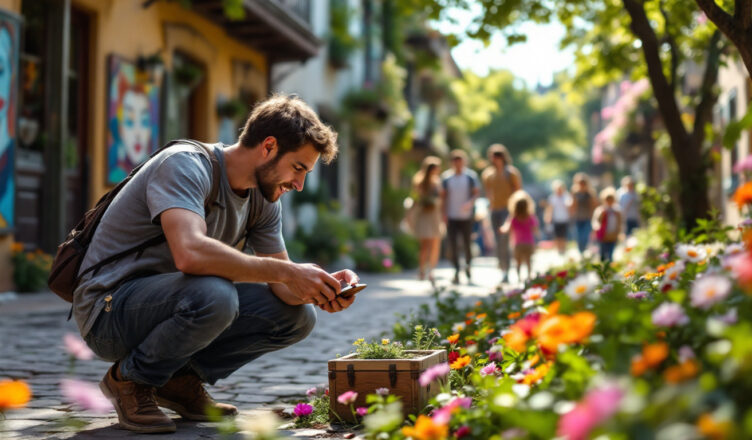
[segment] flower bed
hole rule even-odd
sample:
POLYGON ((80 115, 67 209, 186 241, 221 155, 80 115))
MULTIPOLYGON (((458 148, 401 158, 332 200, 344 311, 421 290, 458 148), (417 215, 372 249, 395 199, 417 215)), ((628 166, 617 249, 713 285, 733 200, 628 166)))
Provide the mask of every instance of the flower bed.
POLYGON ((752 434, 752 232, 747 225, 746 243, 729 239, 730 231, 713 222, 704 222, 691 234, 681 235, 682 243, 668 243, 671 234, 656 234, 661 226, 653 224, 636 240, 630 242, 624 261, 608 266, 587 263, 557 270, 541 277, 523 289, 495 293, 484 300, 465 307, 457 294, 437 295, 435 307, 395 325, 395 339, 407 341, 412 337, 414 321, 438 329, 449 352, 449 367, 420 379, 422 384, 448 376, 448 383, 423 412, 405 420, 396 401, 387 403, 383 395, 370 398, 371 407, 361 409, 362 423, 368 438, 422 440, 452 438, 498 439, 517 438, 567 438, 571 440, 591 438, 751 438, 752 434))

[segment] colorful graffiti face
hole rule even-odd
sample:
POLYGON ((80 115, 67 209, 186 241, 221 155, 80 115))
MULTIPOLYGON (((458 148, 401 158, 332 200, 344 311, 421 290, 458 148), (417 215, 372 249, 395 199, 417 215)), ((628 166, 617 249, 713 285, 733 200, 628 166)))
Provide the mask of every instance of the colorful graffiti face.
POLYGON ((121 138, 128 161, 132 164, 138 164, 147 158, 151 141, 152 121, 150 115, 150 105, 147 95, 133 90, 128 90, 124 95, 122 108, 123 112, 123 118, 121 126, 121 138))
POLYGON ((14 216, 14 168, 15 104, 14 81, 16 77, 17 55, 17 49, 14 40, 16 24, 1 17, 0 22, 0 230, 12 227, 14 216))
POLYGON ((116 184, 128 175, 135 167, 148 158, 149 154, 157 149, 159 140, 159 120, 161 77, 155 77, 146 72, 138 71, 135 65, 113 55, 110 59, 110 76, 108 118, 108 183, 116 184))

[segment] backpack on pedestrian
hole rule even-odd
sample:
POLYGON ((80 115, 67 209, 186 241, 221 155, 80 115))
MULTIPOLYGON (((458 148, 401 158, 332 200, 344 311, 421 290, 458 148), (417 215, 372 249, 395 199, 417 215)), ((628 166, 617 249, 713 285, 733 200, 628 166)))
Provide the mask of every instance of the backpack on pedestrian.
POLYGON ((207 212, 217 197, 221 175, 221 169, 212 147, 200 142, 191 140, 175 140, 168 143, 154 153, 145 161, 133 169, 128 176, 119 183, 111 190, 102 196, 94 207, 85 213, 83 218, 79 222, 68 234, 65 240, 58 248, 56 255, 53 260, 48 281, 48 285, 51 290, 65 301, 72 303, 73 299, 73 294, 79 283, 82 276, 90 272, 96 272, 103 267, 128 255, 136 253, 140 255, 147 248, 163 243, 166 239, 163 233, 149 239, 133 247, 106 258, 96 263, 81 273, 79 272, 89 246, 94 236, 96 230, 105 212, 120 191, 137 173, 144 165, 162 151, 177 144, 190 144, 196 146, 200 152, 208 157, 212 166, 212 184, 210 193, 205 202, 205 208, 207 212))

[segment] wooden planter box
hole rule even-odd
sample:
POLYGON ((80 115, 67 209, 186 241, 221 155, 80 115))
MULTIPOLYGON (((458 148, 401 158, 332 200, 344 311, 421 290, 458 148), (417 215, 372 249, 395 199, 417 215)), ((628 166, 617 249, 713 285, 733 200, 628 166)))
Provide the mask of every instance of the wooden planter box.
MULTIPOLYGON (((447 354, 445 350, 428 350, 424 351, 410 350, 405 352, 417 356, 410 359, 356 359, 357 354, 351 354, 328 362, 330 406, 331 410, 344 420, 354 422, 350 406, 341 404, 337 400, 338 396, 347 391, 354 391, 359 394, 353 407, 366 406, 365 400, 368 394, 373 394, 377 388, 389 388, 390 394, 400 396, 403 406, 403 410, 406 415, 418 413, 426 406, 431 397, 437 394, 441 384, 437 381, 424 387, 420 385, 418 379, 425 370, 435 365, 447 362, 447 354)), ((330 414, 331 421, 337 421, 336 417, 330 414)))

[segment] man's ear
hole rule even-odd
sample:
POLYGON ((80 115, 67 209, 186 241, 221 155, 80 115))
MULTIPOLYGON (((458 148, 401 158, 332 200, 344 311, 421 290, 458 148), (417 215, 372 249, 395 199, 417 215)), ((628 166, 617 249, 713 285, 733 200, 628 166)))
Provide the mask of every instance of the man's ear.
POLYGON ((278 149, 277 141, 274 136, 267 136, 262 142, 261 146, 262 150, 262 154, 264 158, 269 158, 274 156, 278 149))

